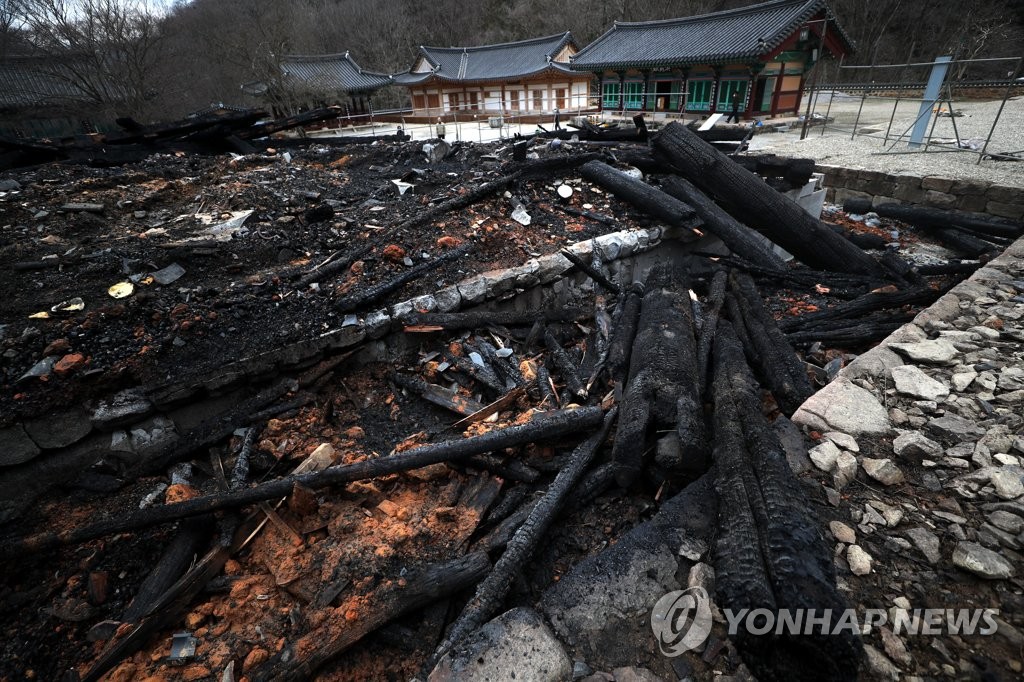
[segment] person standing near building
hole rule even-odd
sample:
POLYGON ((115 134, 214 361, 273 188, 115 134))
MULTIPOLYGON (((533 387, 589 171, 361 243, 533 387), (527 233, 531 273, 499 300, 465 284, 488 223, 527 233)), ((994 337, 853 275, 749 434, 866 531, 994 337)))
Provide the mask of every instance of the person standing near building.
POLYGON ((741 100, 739 91, 737 91, 732 94, 731 103, 731 113, 726 119, 726 123, 733 122, 738 123, 740 122, 739 111, 741 100))
POLYGON ((554 110, 554 130, 561 130, 560 119, 560 111, 557 107, 554 110))
POLYGON ((435 129, 436 135, 439 139, 444 140, 446 133, 446 127, 443 119, 439 117, 437 121, 435 129))

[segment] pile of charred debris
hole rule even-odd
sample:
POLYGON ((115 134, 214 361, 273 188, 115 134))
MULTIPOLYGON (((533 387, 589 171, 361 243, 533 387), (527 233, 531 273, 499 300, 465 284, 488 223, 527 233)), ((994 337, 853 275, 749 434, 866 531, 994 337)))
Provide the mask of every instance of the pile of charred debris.
MULTIPOLYGON (((791 413, 854 355, 886 336, 1021 234, 1021 226, 978 216, 900 207, 848 206, 822 223, 781 192, 807 185, 811 161, 725 155, 688 128, 672 123, 646 144, 640 129, 616 139, 544 137, 482 145, 407 142, 247 141, 228 156, 167 148, 140 161, 34 165, 0 178, 4 293, 0 494, 4 525, 3 676, 50 679, 346 679, 444 676, 458 647, 494 617, 513 606, 531 606, 589 557, 599 557, 643 521, 697 489, 719 512, 702 559, 715 568, 715 604, 730 608, 844 608, 828 546, 770 422, 791 413), (546 278, 534 267, 477 296, 464 284, 471 276, 545 259, 558 267, 546 278), (610 234, 642 234, 648 261, 621 268, 600 240, 610 234), (551 282, 573 283, 555 296, 551 282)), ((740 637, 690 662, 698 676, 745 667, 762 679, 855 679, 862 652, 856 636, 740 637)))

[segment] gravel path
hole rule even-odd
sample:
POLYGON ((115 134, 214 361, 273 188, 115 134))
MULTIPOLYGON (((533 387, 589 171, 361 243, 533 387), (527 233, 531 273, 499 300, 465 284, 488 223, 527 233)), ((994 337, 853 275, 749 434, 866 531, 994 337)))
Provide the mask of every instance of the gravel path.
MULTIPOLYGON (((752 140, 751 151, 763 150, 781 155, 813 158, 819 163, 899 174, 940 175, 945 177, 978 179, 1011 186, 1024 187, 1024 162, 1003 162, 986 159, 979 164, 977 154, 965 151, 883 154, 886 150, 908 152, 907 142, 885 142, 882 138, 893 116, 891 136, 898 135, 908 130, 916 118, 919 105, 916 101, 871 98, 865 101, 860 116, 857 135, 851 140, 851 133, 861 102, 860 96, 825 92, 816 98, 812 111, 823 116, 831 103, 828 115, 835 121, 823 130, 819 125, 809 129, 807 139, 800 141, 800 126, 796 125, 788 132, 757 135, 752 140)), ((954 122, 961 140, 974 142, 981 149, 1003 100, 953 102, 953 110, 963 115, 954 117, 938 117, 931 138, 954 138, 954 122)), ((1007 99, 987 149, 993 152, 1021 152, 1024 148, 1024 96, 1007 99)), ((955 149, 953 144, 942 148, 955 149)))

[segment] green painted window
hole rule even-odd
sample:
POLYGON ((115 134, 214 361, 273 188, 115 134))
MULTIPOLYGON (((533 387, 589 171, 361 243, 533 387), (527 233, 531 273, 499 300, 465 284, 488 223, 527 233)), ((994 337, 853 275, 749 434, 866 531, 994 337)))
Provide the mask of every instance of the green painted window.
POLYGON ((732 97, 734 93, 738 93, 740 102, 740 110, 743 110, 745 106, 745 99, 748 80, 721 80, 717 100, 717 109, 721 111, 731 110, 732 97))
POLYGON ((602 92, 602 108, 607 109, 617 109, 619 106, 620 90, 620 86, 619 82, 604 82, 602 92))
POLYGON ((635 110, 641 109, 643 97, 643 82, 627 82, 625 85, 625 108, 635 110))
POLYGON ((711 93, 713 86, 713 81, 709 80, 692 80, 687 83, 688 89, 688 96, 686 106, 688 110, 710 110, 711 98, 711 93))

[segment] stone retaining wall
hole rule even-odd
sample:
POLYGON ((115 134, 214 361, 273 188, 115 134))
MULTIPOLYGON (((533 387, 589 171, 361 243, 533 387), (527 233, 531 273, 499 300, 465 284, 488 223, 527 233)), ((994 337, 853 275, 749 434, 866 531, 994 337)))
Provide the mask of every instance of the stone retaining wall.
POLYGON ((982 180, 960 180, 938 176, 924 176, 912 174, 893 175, 882 172, 846 168, 828 165, 817 165, 816 170, 824 175, 827 202, 841 203, 851 197, 871 197, 874 204, 892 202, 914 204, 943 209, 951 209, 988 214, 1014 220, 1024 219, 1024 188, 993 184, 982 180))

